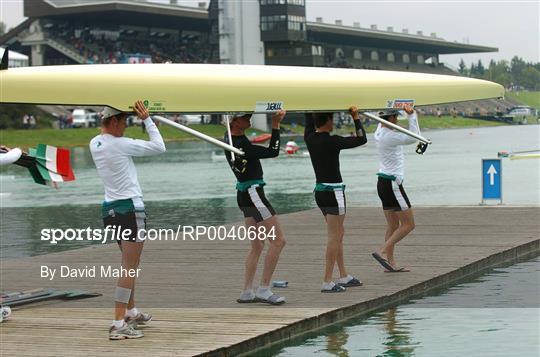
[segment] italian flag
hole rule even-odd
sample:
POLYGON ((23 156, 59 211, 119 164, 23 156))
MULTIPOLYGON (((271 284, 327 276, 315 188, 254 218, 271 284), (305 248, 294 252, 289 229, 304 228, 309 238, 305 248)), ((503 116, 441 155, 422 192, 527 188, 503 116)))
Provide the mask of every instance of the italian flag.
POLYGON ((70 163, 70 154, 69 150, 39 143, 35 150, 35 155, 31 155, 37 159, 37 169, 44 180, 55 182, 74 181, 75 179, 70 163))
POLYGON ((24 167, 28 169, 34 181, 39 184, 46 185, 50 184, 55 187, 57 182, 74 181, 75 177, 72 170, 70 162, 70 154, 69 150, 44 144, 38 144, 37 148, 29 148, 28 154, 24 153, 21 156, 14 164, 24 167))

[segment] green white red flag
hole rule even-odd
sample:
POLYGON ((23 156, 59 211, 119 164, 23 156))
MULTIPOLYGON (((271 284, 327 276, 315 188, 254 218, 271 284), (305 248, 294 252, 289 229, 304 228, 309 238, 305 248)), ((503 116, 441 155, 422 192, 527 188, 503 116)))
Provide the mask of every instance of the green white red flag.
POLYGON ((70 163, 70 154, 69 150, 44 144, 38 144, 35 151, 35 157, 37 160, 37 167, 44 180, 55 182, 71 181, 75 179, 70 163))

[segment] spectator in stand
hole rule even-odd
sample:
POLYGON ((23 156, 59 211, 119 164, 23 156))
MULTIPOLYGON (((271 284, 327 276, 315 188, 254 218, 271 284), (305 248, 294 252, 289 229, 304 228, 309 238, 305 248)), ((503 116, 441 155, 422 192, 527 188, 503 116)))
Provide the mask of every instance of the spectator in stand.
POLYGON ((28 123, 29 123, 29 128, 31 129, 35 129, 36 127, 36 120, 34 116, 32 115, 30 115, 28 123))
POLYGON ((28 114, 25 114, 22 119, 22 128, 24 129, 28 129, 29 127, 29 120, 30 118, 28 114))

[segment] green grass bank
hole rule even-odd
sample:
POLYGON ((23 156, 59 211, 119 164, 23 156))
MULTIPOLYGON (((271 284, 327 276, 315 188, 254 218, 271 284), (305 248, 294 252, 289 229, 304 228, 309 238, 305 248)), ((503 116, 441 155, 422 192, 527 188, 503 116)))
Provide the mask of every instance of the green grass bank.
MULTIPOLYGON (((87 146, 90 140, 99 133, 99 129, 95 128, 81 128, 77 129, 66 129, 62 130, 56 129, 14 130, 4 130, 0 131, 0 144, 10 147, 20 147, 25 148, 32 147, 39 143, 45 143, 61 147, 87 146)), ((458 117, 454 118, 447 116, 440 117, 422 116, 420 119, 420 125, 421 129, 439 129, 495 126, 504 125, 500 123, 458 117)), ((179 130, 162 124, 160 129, 165 141, 173 141, 192 140, 194 137, 179 130)), ((208 124, 202 125, 190 125, 191 128, 213 137, 222 138, 225 130, 225 126, 208 124)), ((148 136, 143 132, 140 127, 130 127, 126 129, 125 136, 133 138, 144 139, 148 136)), ((298 126, 292 129, 290 125, 284 125, 284 127, 299 135, 303 135, 303 126, 298 126)), ((335 131, 338 133, 345 134, 352 130, 346 127, 335 131)), ((374 132, 377 124, 372 121, 371 125, 367 129, 368 132, 374 132)), ((261 133, 257 130, 249 130, 247 134, 256 133, 261 133)), ((400 124, 406 127, 408 122, 400 120, 400 124)))
POLYGON ((516 92, 506 92, 506 97, 507 97, 518 102, 535 108, 540 110, 540 91, 520 91, 516 92))

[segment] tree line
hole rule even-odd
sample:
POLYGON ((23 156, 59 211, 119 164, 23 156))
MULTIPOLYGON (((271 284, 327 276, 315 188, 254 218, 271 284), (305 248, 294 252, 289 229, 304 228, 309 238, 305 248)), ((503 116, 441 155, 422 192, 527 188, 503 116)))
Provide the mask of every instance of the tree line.
POLYGON ((540 90, 540 63, 525 62, 521 57, 514 56, 510 62, 506 60, 501 60, 497 62, 492 59, 486 68, 480 59, 477 63, 472 63, 468 68, 462 58, 459 64, 459 73, 465 76, 493 81, 502 85, 506 88, 512 88, 519 89, 523 88, 529 90, 540 90))

